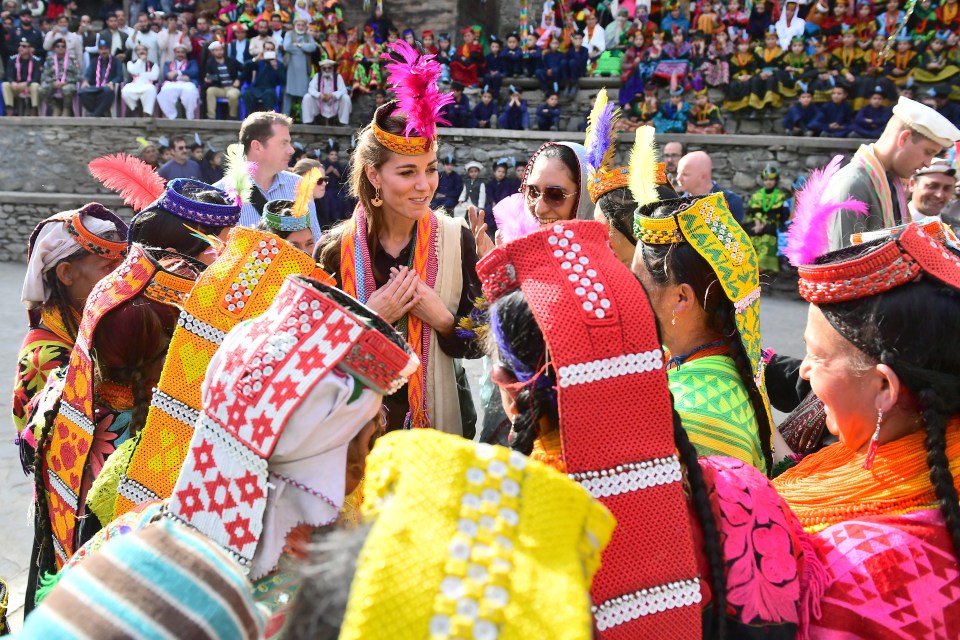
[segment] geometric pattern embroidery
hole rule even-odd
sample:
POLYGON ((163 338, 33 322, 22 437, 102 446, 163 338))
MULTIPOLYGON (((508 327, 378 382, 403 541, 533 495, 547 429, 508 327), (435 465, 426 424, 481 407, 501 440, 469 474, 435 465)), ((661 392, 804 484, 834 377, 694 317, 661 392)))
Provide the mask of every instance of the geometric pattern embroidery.
POLYGON ((53 432, 44 452, 39 453, 42 461, 41 470, 46 486, 47 504, 59 568, 75 550, 75 528, 85 497, 81 492, 81 485, 92 443, 94 430, 92 421, 94 392, 93 365, 90 355, 90 346, 99 320, 110 311, 139 294, 153 278, 157 270, 154 261, 138 246, 134 244, 123 264, 95 285, 89 297, 90 303, 85 309, 68 368, 60 410, 55 419, 53 432))
POLYGON ((960 625, 960 574, 952 545, 939 509, 912 512, 902 516, 866 517, 837 524, 812 535, 819 555, 830 576, 829 586, 822 601, 822 614, 819 620, 812 621, 814 636, 849 630, 852 621, 856 621, 858 637, 885 638, 921 638, 942 639, 955 638, 960 625))
MULTIPOLYGON (((191 441, 198 414, 202 406, 200 386, 211 358, 230 330, 242 321, 259 316, 270 306, 285 277, 291 273, 310 274, 317 268, 312 259, 276 236, 258 230, 235 227, 231 232, 222 254, 200 277, 185 305, 172 339, 168 357, 139 442, 131 458, 124 482, 134 482, 161 498, 170 497, 191 441)), ((123 485, 116 502, 115 516, 121 515, 138 503, 127 498, 135 492, 123 490, 123 485)))
MULTIPOLYGON (((169 515, 199 529, 233 554, 245 566, 250 566, 262 529, 267 490, 267 463, 291 415, 319 381, 345 360, 367 333, 366 326, 303 279, 286 279, 274 302, 275 313, 260 316, 243 327, 243 336, 231 346, 229 357, 223 358, 205 393, 204 406, 169 504, 169 515)), ((407 351, 403 369, 393 369, 391 380, 401 379, 415 369, 416 361, 407 351)), ((397 361, 397 355, 386 352, 385 362, 397 361)), ((401 352, 400 347, 393 345, 393 352, 401 352)))

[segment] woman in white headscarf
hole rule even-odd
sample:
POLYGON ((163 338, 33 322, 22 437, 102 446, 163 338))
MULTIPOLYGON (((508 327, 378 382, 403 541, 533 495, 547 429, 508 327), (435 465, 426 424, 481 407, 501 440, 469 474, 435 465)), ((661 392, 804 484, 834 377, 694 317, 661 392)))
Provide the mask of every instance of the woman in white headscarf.
POLYGON ((31 236, 28 246, 28 264, 21 299, 29 314, 29 329, 20 348, 13 394, 13 419, 18 432, 23 432, 31 400, 42 390, 50 373, 66 363, 72 350, 85 301, 96 283, 120 264, 126 249, 127 226, 117 215, 95 202, 78 210, 59 213, 40 222, 31 236))
POLYGON ((782 10, 779 18, 775 25, 775 29, 779 45, 784 51, 788 50, 792 39, 796 37, 803 37, 805 30, 805 21, 797 16, 798 3, 794 0, 788 0, 785 4, 782 10))

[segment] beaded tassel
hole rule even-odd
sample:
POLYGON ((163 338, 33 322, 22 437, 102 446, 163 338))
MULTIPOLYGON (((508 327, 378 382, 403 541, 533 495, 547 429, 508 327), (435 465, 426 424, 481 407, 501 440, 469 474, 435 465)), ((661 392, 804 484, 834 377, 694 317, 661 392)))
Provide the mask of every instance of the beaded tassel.
POLYGON ((881 424, 882 424, 883 414, 882 410, 878 410, 877 424, 874 433, 873 433, 863 465, 864 470, 869 470, 872 468, 879 445, 879 440, 881 424))

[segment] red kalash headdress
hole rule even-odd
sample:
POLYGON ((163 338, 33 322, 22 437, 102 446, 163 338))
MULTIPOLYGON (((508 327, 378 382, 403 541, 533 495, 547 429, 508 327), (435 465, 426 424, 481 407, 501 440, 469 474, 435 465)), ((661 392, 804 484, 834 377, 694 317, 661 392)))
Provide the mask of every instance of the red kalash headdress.
POLYGON ((573 221, 549 226, 493 250, 476 267, 489 302, 520 288, 544 335, 551 377, 555 377, 563 460, 569 473, 615 514, 617 525, 591 589, 594 616, 600 639, 681 638, 700 628, 702 595, 691 528, 673 432, 673 410, 653 311, 640 283, 610 250, 606 226, 592 221, 573 221))

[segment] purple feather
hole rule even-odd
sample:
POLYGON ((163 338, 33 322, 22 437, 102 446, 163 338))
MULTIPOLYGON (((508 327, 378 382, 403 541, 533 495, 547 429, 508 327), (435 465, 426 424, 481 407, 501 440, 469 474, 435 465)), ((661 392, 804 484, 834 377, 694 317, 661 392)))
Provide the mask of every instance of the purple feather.
POLYGON ((840 168, 843 156, 837 155, 822 169, 812 171, 804 187, 797 193, 794 217, 789 232, 787 244, 784 253, 794 267, 813 264, 816 259, 828 251, 829 243, 827 228, 832 216, 842 210, 852 211, 860 215, 866 215, 869 207, 864 203, 854 199, 849 199, 842 202, 834 202, 828 193, 829 183, 840 168))
POLYGON ((601 111, 595 121, 591 123, 592 133, 587 149, 586 162, 595 171, 599 171, 602 166, 613 139, 611 133, 614 121, 615 104, 607 103, 601 111))

